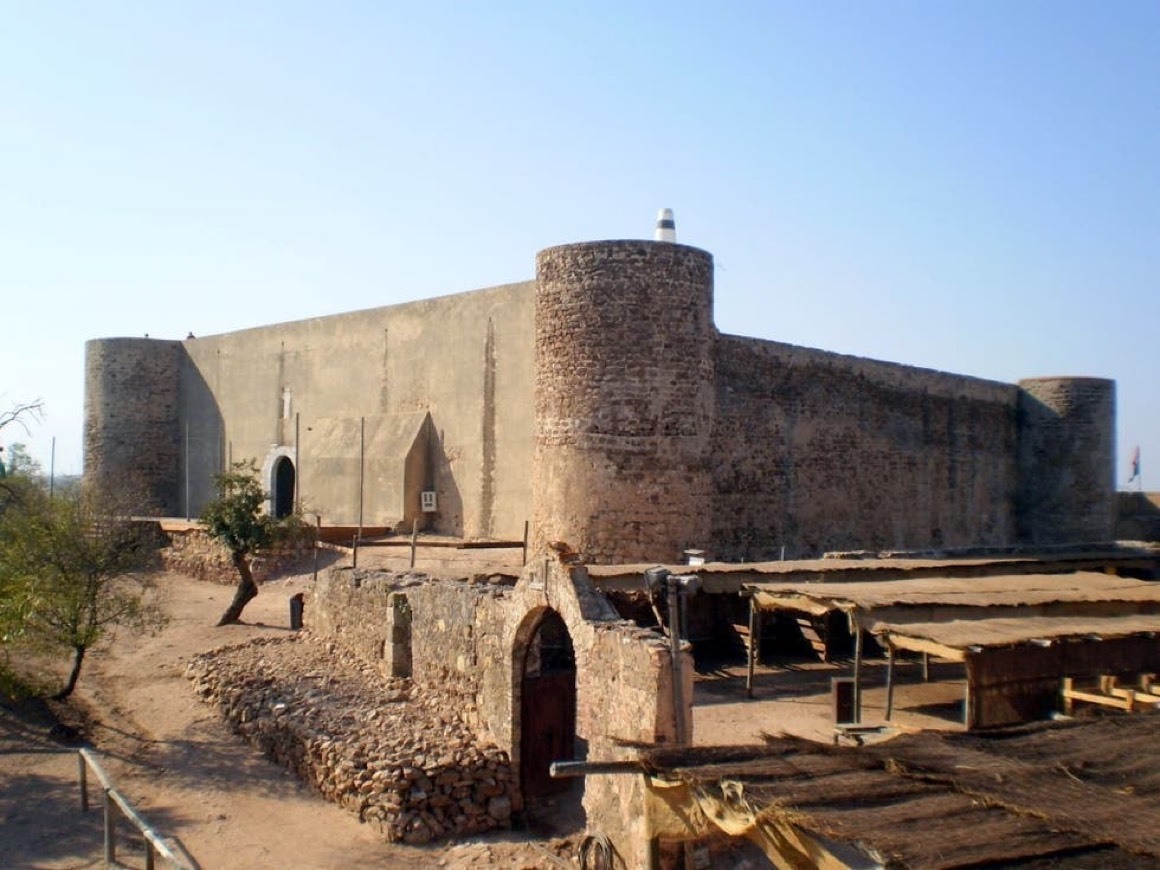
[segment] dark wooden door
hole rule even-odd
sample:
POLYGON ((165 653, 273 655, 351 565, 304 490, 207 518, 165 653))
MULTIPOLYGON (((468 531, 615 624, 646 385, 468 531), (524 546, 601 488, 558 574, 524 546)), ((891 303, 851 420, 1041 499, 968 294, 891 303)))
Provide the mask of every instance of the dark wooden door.
POLYGON ((521 788, 525 799, 567 790, 570 780, 549 778, 549 768, 552 761, 573 759, 575 748, 575 670, 564 670, 537 676, 525 676, 522 683, 521 714, 521 788))

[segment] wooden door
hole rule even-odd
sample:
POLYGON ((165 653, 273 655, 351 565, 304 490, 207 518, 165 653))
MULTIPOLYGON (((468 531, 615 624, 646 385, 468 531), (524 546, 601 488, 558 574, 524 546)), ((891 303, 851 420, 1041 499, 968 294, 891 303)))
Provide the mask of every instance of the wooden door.
POLYGON ((521 703, 521 788, 525 799, 567 790, 570 780, 549 778, 549 768, 552 761, 573 759, 575 748, 575 669, 556 671, 537 676, 525 675, 522 682, 521 703))

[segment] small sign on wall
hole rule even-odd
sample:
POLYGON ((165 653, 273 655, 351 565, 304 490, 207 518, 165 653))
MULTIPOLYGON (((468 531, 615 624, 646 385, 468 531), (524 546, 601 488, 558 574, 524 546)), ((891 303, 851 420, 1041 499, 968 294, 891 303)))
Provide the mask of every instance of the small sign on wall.
POLYGON ((427 513, 432 513, 437 511, 437 496, 436 491, 421 491, 421 511, 427 513))

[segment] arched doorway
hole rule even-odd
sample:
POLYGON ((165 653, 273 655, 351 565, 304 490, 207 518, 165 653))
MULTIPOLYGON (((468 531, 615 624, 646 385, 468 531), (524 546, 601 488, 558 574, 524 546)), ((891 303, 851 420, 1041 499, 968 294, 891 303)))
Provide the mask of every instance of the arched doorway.
POLYGON ((273 492, 272 499, 273 513, 276 518, 283 518, 291 515, 294 510, 296 475, 294 466, 291 460, 285 456, 281 456, 276 460, 273 476, 273 492))
POLYGON ((520 770, 521 790, 525 803, 534 798, 568 790, 571 781, 552 779, 548 773, 552 761, 574 759, 576 740, 576 667, 573 645, 566 624, 555 610, 545 610, 524 649, 520 666, 520 770))

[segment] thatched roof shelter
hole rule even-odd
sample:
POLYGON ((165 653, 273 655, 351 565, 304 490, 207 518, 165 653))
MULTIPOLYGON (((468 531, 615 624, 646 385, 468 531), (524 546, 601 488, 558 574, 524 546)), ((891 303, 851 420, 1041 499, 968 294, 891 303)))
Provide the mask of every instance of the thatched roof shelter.
POLYGON ((1133 717, 1033 726, 978 735, 918 734, 860 749, 826 746, 791 737, 772 738, 767 746, 660 749, 644 753, 643 766, 653 776, 650 792, 657 833, 680 839, 682 826, 690 838, 715 828, 754 839, 780 867, 829 866, 874 866, 938 868, 989 866, 1092 868, 1154 867, 1160 860, 1160 759, 1153 750, 1160 735, 1160 717, 1133 717))

